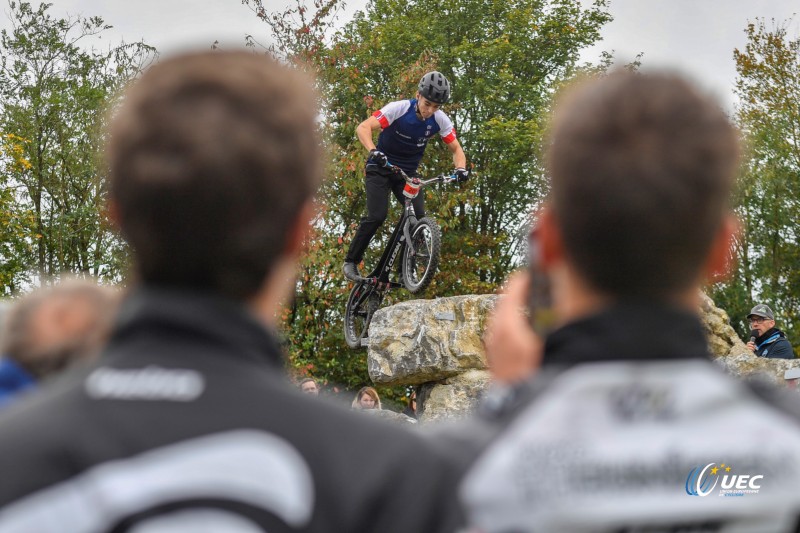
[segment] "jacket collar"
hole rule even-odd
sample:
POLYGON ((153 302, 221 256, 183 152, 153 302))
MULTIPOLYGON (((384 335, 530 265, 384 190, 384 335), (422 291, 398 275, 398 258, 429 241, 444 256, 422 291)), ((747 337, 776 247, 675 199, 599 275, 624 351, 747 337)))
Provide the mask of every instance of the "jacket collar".
POLYGON ((758 337, 755 341, 757 348, 764 344, 771 343, 777 341, 780 337, 785 337, 784 333, 775 327, 768 330, 763 334, 758 337))
POLYGON ((652 302, 621 302, 599 313, 568 324, 550 334, 545 343, 543 365, 570 366, 579 363, 618 360, 656 360, 698 358, 706 358, 710 355, 703 327, 698 316, 683 310, 652 302))
POLYGON ((179 335, 195 343, 226 347, 232 356, 245 358, 277 368, 284 368, 284 358, 276 334, 263 325, 242 303, 205 293, 181 289, 146 286, 140 286, 131 290, 121 307, 114 333, 110 342, 111 347, 137 335, 179 335))

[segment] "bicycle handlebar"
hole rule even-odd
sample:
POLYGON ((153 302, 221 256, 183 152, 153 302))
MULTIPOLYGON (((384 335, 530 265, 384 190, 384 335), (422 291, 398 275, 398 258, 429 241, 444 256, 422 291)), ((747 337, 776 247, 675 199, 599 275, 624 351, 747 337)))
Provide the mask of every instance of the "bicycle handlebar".
MULTIPOLYGON (((420 187, 426 186, 432 183, 439 182, 443 183, 456 181, 455 177, 445 174, 440 175, 429 179, 420 179, 419 182, 420 187)), ((386 166, 396 173, 400 174, 408 184, 414 185, 411 177, 410 177, 399 167, 390 163, 386 166)))

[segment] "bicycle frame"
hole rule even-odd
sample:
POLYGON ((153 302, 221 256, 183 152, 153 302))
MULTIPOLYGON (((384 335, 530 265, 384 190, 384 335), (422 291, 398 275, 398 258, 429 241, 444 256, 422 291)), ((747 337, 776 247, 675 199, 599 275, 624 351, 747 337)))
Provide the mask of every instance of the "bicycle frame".
MULTIPOLYGON (((403 285, 389 279, 390 274, 398 257, 402 257, 404 246, 411 246, 410 230, 416 224, 417 218, 412 205, 412 198, 405 196, 403 212, 381 257, 376 267, 364 280, 368 283, 374 285, 382 292, 390 288, 397 288, 403 285)), ((427 186, 433 183, 443 182, 450 177, 446 175, 441 175, 427 180, 420 180, 415 186, 420 188, 418 194, 427 186)), ((401 175, 408 184, 413 184, 412 179, 408 177, 403 170, 395 167, 394 171, 401 175)))
MULTIPOLYGON (((417 218, 413 208, 412 201, 425 186, 438 182, 445 182, 450 176, 441 175, 431 179, 423 180, 409 178, 400 168, 393 167, 394 171, 404 178, 407 184, 404 194, 405 198, 402 214, 376 266, 367 277, 363 277, 356 284, 352 291, 347 304, 348 314, 350 309, 365 313, 362 331, 349 333, 361 340, 361 346, 364 346, 365 333, 374 312, 379 308, 388 289, 403 287, 404 283, 393 281, 390 277, 396 261, 404 256, 406 246, 410 247, 410 253, 416 255, 412 242, 411 233, 417 224, 417 218)), ((351 327, 347 321, 345 328, 351 327)), ((355 347, 349 341, 350 347, 355 347)), ((402 275, 408 275, 404 271, 402 275)))
POLYGON ((387 284, 386 288, 392 288, 401 287, 400 283, 390 280, 390 274, 398 257, 401 257, 406 240, 404 234, 407 233, 407 227, 412 218, 416 220, 410 201, 406 198, 406 207, 400 219, 396 225, 391 237, 375 269, 368 275, 367 279, 375 279, 378 284, 387 284))

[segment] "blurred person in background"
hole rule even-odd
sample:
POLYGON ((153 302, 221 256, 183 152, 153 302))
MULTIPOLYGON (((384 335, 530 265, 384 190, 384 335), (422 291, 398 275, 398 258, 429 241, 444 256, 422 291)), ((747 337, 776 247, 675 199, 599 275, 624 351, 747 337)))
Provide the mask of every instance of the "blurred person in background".
POLYGON ((312 378, 305 378, 299 382, 298 387, 302 393, 314 396, 319 396, 320 391, 317 382, 312 378))
POLYGON ((14 301, 6 315, 0 337, 0 353, 4 354, 0 360, 0 406, 7 404, 21 392, 33 389, 36 383, 60 373, 75 363, 88 361, 96 356, 107 341, 119 302, 119 294, 111 288, 99 286, 88 280, 68 279, 50 286, 38 289, 14 301))
POLYGON ((566 92, 556 103, 545 155, 552 191, 536 221, 531 269, 512 278, 496 308, 485 336, 487 359, 497 378, 507 383, 488 396, 476 418, 452 434, 461 441, 441 440, 454 453, 464 453, 465 474, 456 492, 467 509, 471 531, 498 532, 744 531, 798 532, 800 457, 800 400, 795 393, 731 376, 712 361, 700 315, 700 286, 726 273, 737 223, 729 207, 738 164, 738 135, 720 106, 678 75, 665 72, 636 73, 621 71, 580 83, 566 92), (557 318, 542 341, 532 326, 541 327, 548 307, 557 318), (542 296, 540 272, 549 277, 551 301, 542 296))
POLYGON ((148 69, 126 92, 108 131, 109 210, 132 249, 132 283, 106 349, 95 363, 0 412, 0 531, 61 532, 149 531, 300 532, 451 532, 458 528, 459 513, 445 498, 454 473, 451 462, 416 435, 300 394, 288 380, 276 328, 283 302, 294 292, 297 265, 314 211, 312 199, 322 177, 321 145, 317 133, 317 96, 301 71, 250 51, 217 51, 174 56, 148 69))
POLYGON ((352 408, 358 410, 381 410, 381 402, 378 393, 373 387, 365 386, 358 391, 351 405, 352 408))
POLYGON ((416 414, 417 404, 416 400, 417 396, 416 391, 413 387, 408 394, 408 399, 407 404, 405 408, 402 413, 407 416, 416 420, 418 415, 416 414))

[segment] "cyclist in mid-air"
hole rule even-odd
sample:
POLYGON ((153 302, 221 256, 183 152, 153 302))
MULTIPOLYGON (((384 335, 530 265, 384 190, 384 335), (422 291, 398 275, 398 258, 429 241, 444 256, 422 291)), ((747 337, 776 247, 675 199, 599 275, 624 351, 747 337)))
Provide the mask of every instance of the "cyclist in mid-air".
MULTIPOLYGON (((365 183, 367 202, 367 214, 362 219, 348 250, 343 268, 344 274, 347 278, 357 282, 361 278, 358 267, 371 240, 387 216, 389 191, 393 192, 400 204, 404 203, 402 192, 406 182, 387 166, 387 162, 400 168, 409 176, 415 176, 429 139, 438 133, 453 155, 454 170, 453 175, 459 183, 468 180, 465 155, 458 140, 451 120, 440 108, 450 98, 450 84, 442 73, 434 71, 425 74, 419 82, 416 97, 412 99, 390 102, 358 125, 356 132, 359 140, 369 152, 365 170, 365 183), (381 130, 376 148, 373 139, 373 131, 381 130)), ((416 216, 419 220, 424 217, 424 196, 420 193, 412 202, 416 216)))

